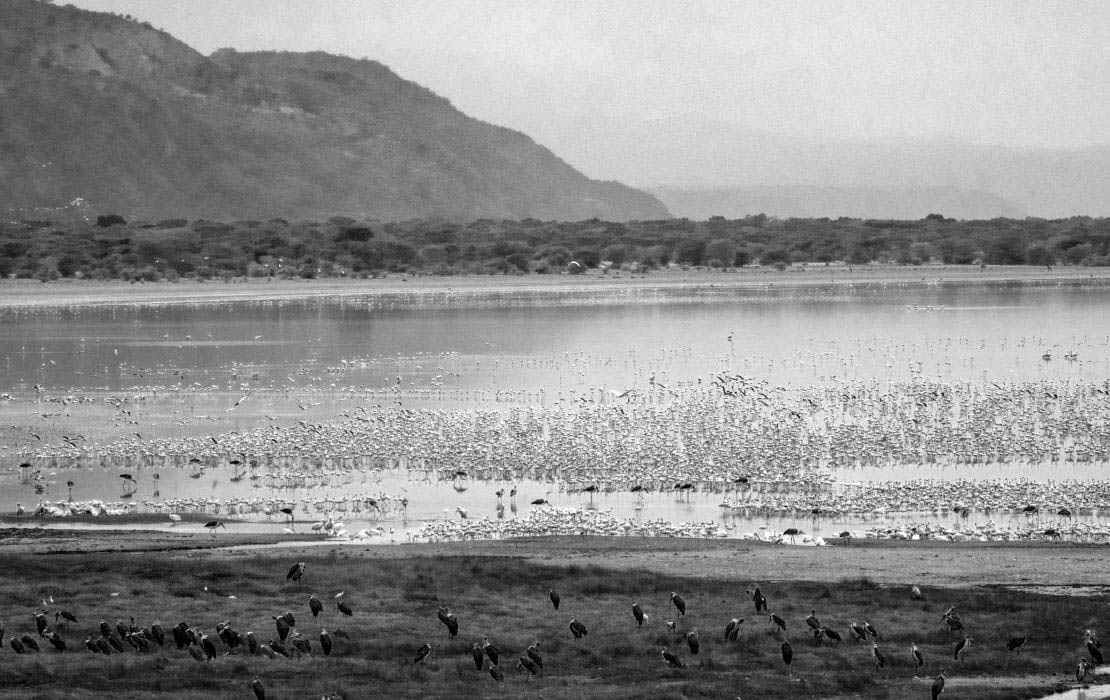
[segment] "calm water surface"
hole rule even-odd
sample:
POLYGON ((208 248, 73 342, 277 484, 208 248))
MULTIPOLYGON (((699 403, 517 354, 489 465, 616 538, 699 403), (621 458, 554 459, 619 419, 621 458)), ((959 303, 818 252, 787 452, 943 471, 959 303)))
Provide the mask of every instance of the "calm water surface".
MULTIPOLYGON (((777 387, 928 381, 950 383, 1101 382, 1110 377, 1110 289, 1080 284, 1052 285, 998 284, 970 286, 870 284, 799 288, 728 289, 711 287, 630 290, 603 294, 580 292, 344 296, 281 302, 241 302, 179 305, 0 309, 0 444, 0 510, 63 498, 119 500, 122 485, 115 466, 50 469, 42 455, 76 441, 88 450, 125 439, 139 445, 153 437, 211 435, 303 421, 328 421, 358 405, 465 411, 514 406, 557 407, 589 402, 615 402, 624 391, 690 390, 722 374, 739 375, 777 387), (51 471, 39 494, 17 465, 28 460, 51 471), (128 414, 116 409, 112 402, 126 401, 128 414)), ((495 480, 457 491, 449 480, 420 480, 401 470, 357 472, 295 491, 238 476, 232 467, 211 464, 199 478, 183 469, 159 468, 157 483, 139 472, 131 502, 169 496, 318 498, 351 493, 406 495, 410 507, 381 519, 402 531, 466 508, 472 517, 496 517, 494 491, 514 484, 495 480)), ((689 494, 567 493, 567 483, 525 479, 514 482, 529 499, 546 495, 555 504, 608 509, 623 517, 726 521, 738 531, 785 524, 781 519, 753 518, 736 522, 718 507, 726 494, 698 491, 689 494)), ((920 479, 920 466, 896 462, 853 467, 841 475, 854 480, 920 479)), ((1043 478, 1043 464, 983 464, 981 478, 1043 478)), ((1056 465, 1055 478, 1104 479, 1104 463, 1056 465)), ((863 523, 857 518, 805 523, 806 532, 828 533, 863 523)), ((965 468, 930 472, 934 478, 969 478, 965 468)), ((259 528, 276 526, 257 517, 259 528)))

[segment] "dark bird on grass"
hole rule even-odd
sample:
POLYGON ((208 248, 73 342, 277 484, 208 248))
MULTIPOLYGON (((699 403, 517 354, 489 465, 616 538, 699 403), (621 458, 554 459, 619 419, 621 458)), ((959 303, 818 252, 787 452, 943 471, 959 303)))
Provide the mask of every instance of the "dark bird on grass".
POLYGON ((842 640, 841 634, 834 629, 822 627, 816 632, 833 641, 838 645, 842 640))
POLYGON ((101 620, 98 627, 100 632, 102 636, 107 637, 111 636, 111 628, 105 620, 101 620))
POLYGON ((424 662, 433 649, 429 643, 425 643, 418 649, 414 658, 414 664, 424 662))
POLYGON ((207 634, 202 634, 200 640, 200 646, 208 657, 209 659, 216 658, 217 652, 215 645, 207 634))
POLYGON ((536 641, 526 649, 526 654, 539 669, 543 669, 544 664, 541 656, 538 650, 539 641, 536 641))
POLYGON ((668 663, 679 668, 685 667, 685 663, 675 654, 669 651, 665 647, 662 650, 662 658, 668 663))
POLYGON ((876 629, 871 623, 865 620, 863 623, 863 626, 868 635, 873 638, 877 638, 879 636, 876 629))
POLYGON ((296 626, 296 622, 294 614, 290 611, 286 611, 282 616, 286 622, 291 628, 296 626))
POLYGON ((679 612, 681 616, 685 617, 686 607, 686 602, 682 597, 675 592, 671 592, 670 597, 671 601, 679 612))
POLYGON ((294 519, 294 512, 292 508, 288 507, 282 507, 278 511, 289 517, 291 523, 294 519))
POLYGON ((495 663, 489 668, 489 672, 491 676, 495 681, 500 682, 504 680, 504 674, 495 663))
POLYGON ((105 655, 110 655, 114 652, 113 648, 104 637, 99 637, 95 640, 95 644, 100 652, 105 655))
POLYGON ((295 582, 299 582, 305 571, 306 563, 304 562, 298 562, 292 566, 288 572, 286 578, 295 582))
POLYGON ((586 627, 575 618, 572 618, 569 625, 570 630, 576 639, 589 635, 586 627))
POLYGON ((140 630, 132 633, 128 636, 128 640, 133 646, 138 653, 147 653, 150 648, 150 643, 146 637, 140 630))
POLYGON ((518 661, 517 670, 522 669, 528 671, 533 676, 537 675, 540 669, 539 668, 532 659, 527 656, 521 656, 518 661))
POLYGON ((923 594, 920 588, 915 584, 911 589, 911 596, 913 600, 923 600, 923 594))
POLYGON ((86 637, 84 644, 89 651, 93 653, 101 653, 101 651, 91 637, 86 637))
POLYGON ((950 632, 959 631, 963 631, 964 629, 961 621, 957 615, 954 614, 945 618, 944 619, 950 632))
POLYGON ((856 625, 856 620, 853 620, 848 623, 848 630, 851 634, 851 638, 856 640, 856 644, 867 639, 867 630, 861 625, 856 625))
POLYGON ((1086 643, 1086 648, 1096 665, 1103 665, 1103 655, 1096 640, 1088 640, 1086 643))
POLYGON ((970 636, 965 635, 964 638, 957 642, 954 649, 954 659, 958 662, 961 658, 966 653, 970 646, 972 640, 970 636))
POLYGON ((199 646, 191 645, 187 648, 189 653, 197 662, 203 662, 207 661, 209 657, 207 655, 199 646))
POLYGON ((295 651, 301 654, 310 655, 311 653, 311 644, 309 639, 305 638, 299 632, 290 638, 291 643, 295 651))
POLYGON ((257 700, 265 700, 266 696, 265 690, 263 685, 261 681, 257 678, 255 678, 252 683, 252 688, 257 700))
POLYGON ((1026 644, 1027 638, 1026 634, 1019 636, 1011 637, 1006 644, 1006 648, 1008 652, 1020 652, 1020 649, 1026 644))
POLYGON ((275 623, 275 627, 280 640, 283 641, 289 636, 290 630, 290 626, 284 616, 273 616, 275 623))
POLYGON ((121 620, 117 620, 116 627, 116 631, 118 635, 121 639, 125 638, 129 635, 132 630, 129 626, 125 625, 121 620))
POLYGON ((483 637, 483 642, 482 649, 489 658, 491 662, 495 665, 498 663, 499 653, 497 647, 492 644, 487 637, 483 637))
POLYGON ((544 505, 549 503, 546 499, 542 498, 538 498, 531 501, 531 505, 544 505))
POLYGON ((333 648, 333 641, 328 633, 326 629, 321 628, 319 636, 321 647, 325 656, 330 656, 333 648))
POLYGON ((791 665, 793 657, 793 649, 789 642, 784 641, 781 645, 781 655, 785 664, 789 667, 791 665))
POLYGON ((548 596, 555 610, 559 610, 560 600, 561 600, 559 594, 554 591, 553 589, 549 589, 548 596))
POLYGON ((1092 662, 1085 658, 1080 658, 1077 663, 1076 672, 1076 681, 1079 682, 1083 680, 1087 674, 1093 667, 1092 662))
POLYGON ((472 647, 472 656, 477 670, 482 670, 484 661, 484 651, 482 645, 476 642, 472 647))
POLYGON ((449 633, 449 637, 456 637, 458 634, 459 624, 456 616, 452 613, 448 613, 444 619, 444 623, 447 628, 449 633))
POLYGON ((943 691, 945 683, 945 672, 942 670, 940 674, 936 676, 931 687, 931 700, 937 700, 943 691))
POLYGON ((442 624, 446 625, 446 621, 447 617, 450 613, 449 609, 445 606, 440 606, 437 610, 437 618, 442 624))
POLYGON ((747 591, 748 595, 753 601, 757 613, 767 611, 767 602, 765 597, 761 592, 759 588, 747 591))
POLYGON ((311 613, 314 618, 323 610, 322 602, 314 595, 310 595, 307 602, 310 609, 311 613))
POLYGON ((207 523, 203 526, 211 532, 213 537, 215 536, 217 528, 226 528, 223 522, 214 520, 207 523))
POLYGON ((44 635, 44 631, 48 628, 48 623, 45 614, 41 611, 37 611, 34 616, 37 631, 40 637, 44 635))
POLYGON ((188 638, 186 633, 187 625, 183 622, 172 628, 171 632, 175 644, 178 650, 183 650, 188 643, 188 638))
POLYGON ((728 641, 737 641, 740 631, 740 626, 744 619, 734 618, 726 625, 725 632, 725 639, 728 641))
POLYGON ((270 647, 273 652, 286 658, 290 658, 290 652, 281 642, 270 639, 269 642, 270 647))
POLYGON ((348 616, 353 616, 353 612, 350 606, 344 601, 341 600, 336 603, 338 609, 343 615, 348 616))
POLYGON ((248 652, 253 655, 258 653, 259 645, 255 635, 254 635, 253 631, 248 631, 246 634, 248 652))
POLYGON ((150 632, 153 639, 159 646, 164 646, 165 634, 163 628, 158 621, 151 625, 150 632))
POLYGON ((260 644, 258 648, 260 653, 270 659, 276 658, 276 654, 271 646, 267 644, 260 644))
POLYGON ((686 641, 692 655, 698 655, 700 648, 700 641, 696 630, 692 630, 686 634, 686 641))
POLYGON ((52 632, 47 637, 47 639, 52 646, 59 652, 64 652, 67 647, 63 639, 59 637, 56 633, 52 632))
POLYGON ((923 655, 915 643, 911 642, 911 653, 915 666, 915 674, 923 667, 924 663, 923 655))
POLYGON ((805 621, 808 626, 815 631, 820 629, 822 627, 818 619, 815 614, 815 610, 811 610, 811 614, 805 618, 805 621))
POLYGON ((107 643, 117 652, 121 653, 125 651, 122 640, 114 636, 107 636, 107 643))
POLYGON ((638 603, 634 602, 632 606, 632 613, 635 620, 638 626, 642 626, 646 618, 646 617, 638 603))
POLYGON ((780 630, 785 631, 786 627, 786 623, 784 619, 775 613, 771 613, 769 616, 769 622, 777 626, 780 630))
POLYGON ((873 642, 872 655, 875 661, 877 668, 881 668, 885 666, 886 661, 885 656, 879 648, 877 642, 873 642))

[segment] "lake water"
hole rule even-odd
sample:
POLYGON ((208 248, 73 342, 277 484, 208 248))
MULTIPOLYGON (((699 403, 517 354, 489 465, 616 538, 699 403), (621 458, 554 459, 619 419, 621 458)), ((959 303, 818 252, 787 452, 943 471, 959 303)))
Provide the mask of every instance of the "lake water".
MULTIPOLYGON (((531 500, 623 519, 717 523, 728 536, 794 526, 814 534, 953 522, 949 492, 911 513, 811 511, 873 481, 1050 480, 1090 484, 1074 516, 1102 528, 1100 490, 1107 479, 1110 357, 1110 288, 1100 283, 937 283, 740 288, 713 286, 623 289, 337 295, 304 300, 20 308, 0 306, 0 513, 48 501, 97 499, 145 510, 174 498, 171 509, 186 509, 185 498, 203 504, 234 502, 253 528, 278 528, 282 517, 263 515, 263 506, 294 506, 299 521, 333 518, 396 529, 395 538, 445 518, 508 522, 541 508, 531 500), (290 434, 302 435, 303 456, 267 449, 290 434), (383 431, 359 432, 370 421, 413 435, 407 447, 383 431), (814 497, 790 502, 773 494, 809 489, 814 497), (493 495, 517 487, 516 502, 493 495), (323 443, 317 425, 337 428, 323 443), (527 437, 506 443, 509 429, 527 437), (368 512, 370 498, 388 506, 368 512), (865 451, 840 444, 869 442, 865 451)), ((1030 519, 1009 502, 990 513, 968 498, 968 520, 1023 527, 1030 519)), ((1039 503, 1050 517, 1065 496, 1039 503)))

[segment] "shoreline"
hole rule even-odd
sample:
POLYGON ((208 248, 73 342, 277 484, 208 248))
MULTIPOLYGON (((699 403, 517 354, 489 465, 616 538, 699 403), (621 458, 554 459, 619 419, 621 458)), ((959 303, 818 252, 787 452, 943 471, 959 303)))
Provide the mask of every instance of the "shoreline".
POLYGON ((0 280, 0 307, 17 309, 83 305, 101 306, 179 304, 231 301, 288 300, 322 297, 365 296, 420 293, 451 293, 473 295, 513 292, 582 292, 657 288, 712 287, 726 289, 790 288, 823 285, 888 284, 931 285, 944 284, 1110 282, 1110 268, 1058 267, 1051 270, 1030 266, 966 266, 950 265, 908 266, 856 266, 832 265, 796 267, 781 271, 773 268, 741 268, 727 271, 693 270, 665 270, 639 274, 590 272, 580 275, 467 276, 434 277, 394 274, 372 279, 329 278, 308 280, 242 278, 227 282, 184 280, 176 282, 132 283, 120 281, 67 280, 44 283, 31 280, 0 280))

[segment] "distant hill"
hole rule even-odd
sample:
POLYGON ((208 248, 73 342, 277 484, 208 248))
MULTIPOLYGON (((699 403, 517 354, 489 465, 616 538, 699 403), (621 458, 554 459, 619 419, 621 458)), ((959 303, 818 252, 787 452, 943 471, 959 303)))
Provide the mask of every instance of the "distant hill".
POLYGON ((846 216, 855 218, 920 219, 931 213, 941 213, 950 218, 964 219, 1023 218, 1025 213, 1006 199, 990 193, 947 187, 892 189, 869 187, 764 186, 709 189, 687 189, 657 188, 650 191, 676 216, 699 220, 720 216, 733 219, 761 213, 782 218, 791 217, 809 218, 846 216))
POLYGON ((0 0, 0 213, 58 207, 82 197, 96 211, 151 218, 173 216, 226 219, 271 217, 312 218, 340 215, 397 220, 428 216, 470 221, 480 217, 578 220, 597 217, 614 221, 667 218, 668 212, 655 197, 614 182, 592 181, 524 134, 472 119, 429 90, 401 78, 380 63, 319 53, 240 53, 224 49, 207 58, 166 33, 131 19, 27 0, 0 0))

